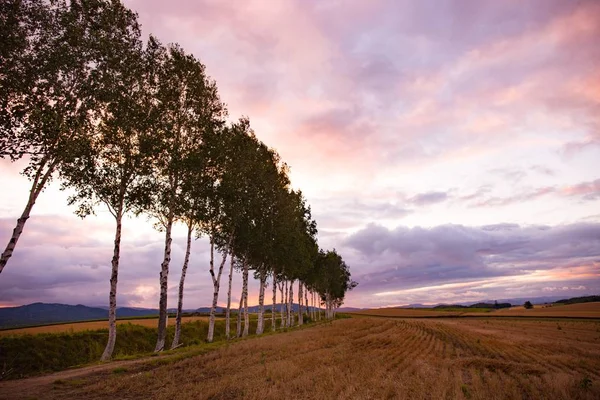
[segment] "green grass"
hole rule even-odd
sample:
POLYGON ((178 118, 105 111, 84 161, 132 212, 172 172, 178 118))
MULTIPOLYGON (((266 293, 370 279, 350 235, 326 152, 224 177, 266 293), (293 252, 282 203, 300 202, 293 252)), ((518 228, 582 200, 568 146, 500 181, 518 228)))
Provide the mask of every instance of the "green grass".
MULTIPOLYGON (((4 378, 11 379, 57 371, 99 360, 108 339, 108 329, 103 330, 74 332, 11 336, 0 338, 0 372, 4 378)), ((130 357, 136 355, 151 353, 154 349, 157 333, 156 329, 133 324, 123 324, 117 326, 117 339, 113 356, 117 359, 130 357)), ((208 321, 193 321, 182 325, 181 341, 186 346, 204 343, 208 332, 208 321)), ((215 340, 224 339, 225 321, 217 320, 215 327, 215 340)), ((170 326, 167 331, 166 349, 170 347, 174 332, 174 327, 170 326)), ((255 329, 256 321, 251 322, 251 332, 255 329)), ((234 333, 236 327, 232 326, 234 333)))
MULTIPOLYGON (((14 379, 58 371, 99 361, 108 338, 108 329, 103 330, 59 333, 45 333, 33 335, 20 335, 0 337, 0 379, 14 379)), ((113 358, 122 360, 138 358, 147 355, 152 355, 155 346, 157 333, 156 329, 133 324, 123 324, 117 326, 117 339, 113 358)), ((202 348, 207 347, 206 338, 208 331, 208 321, 195 321, 182 324, 182 329, 180 341, 183 345, 174 352, 185 351, 181 348, 203 344, 202 348)), ((214 342, 225 342, 225 320, 217 320, 215 325, 214 342)), ((167 331, 167 339, 165 343, 165 349, 169 349, 174 335, 174 327, 170 326, 167 331)), ((251 315, 250 324, 250 333, 255 332, 257 323, 256 315, 251 315)), ((265 334, 269 334, 271 330, 270 315, 265 320, 265 334)), ((232 318, 231 333, 235 336, 236 328, 236 318, 232 318)), ((347 317, 341 314, 341 318, 347 317)))

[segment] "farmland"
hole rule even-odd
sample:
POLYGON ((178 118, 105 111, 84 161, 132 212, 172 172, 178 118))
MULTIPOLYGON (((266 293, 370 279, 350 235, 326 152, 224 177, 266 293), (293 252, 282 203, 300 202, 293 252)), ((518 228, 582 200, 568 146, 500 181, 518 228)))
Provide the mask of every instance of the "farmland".
POLYGON ((426 309, 386 308, 362 310, 352 313, 358 315, 407 318, 414 317, 420 318, 433 317, 462 317, 466 316, 509 317, 548 317, 571 318, 600 318, 600 302, 593 302, 587 303, 563 305, 554 305, 550 307, 537 306, 533 309, 528 310, 521 306, 504 309, 495 310, 471 309, 426 309))
MULTIPOLYGON (((71 332, 92 331, 96 330, 107 329, 108 321, 91 321, 87 322, 81 322, 57 324, 20 328, 0 330, 0 337, 7 336, 29 334, 33 335, 43 333, 60 333, 71 332)), ((130 319, 117 320, 117 325, 129 324, 142 326, 150 328, 157 328, 158 318, 134 318, 130 319)), ((197 321, 207 321, 209 317, 203 316, 194 316, 192 317, 182 317, 182 323, 197 321)), ((175 318, 169 318, 168 325, 172 327, 175 323, 175 318)))
POLYGON ((125 368, 68 379, 50 380, 43 385, 28 380, 0 383, 0 398, 19 398, 25 395, 40 398, 122 398, 193 399, 326 398, 411 398, 520 399, 524 398, 581 399, 600 398, 600 320, 486 319, 429 319, 369 318, 365 317, 339 320, 306 329, 225 344, 204 353, 162 365, 138 364, 125 368))

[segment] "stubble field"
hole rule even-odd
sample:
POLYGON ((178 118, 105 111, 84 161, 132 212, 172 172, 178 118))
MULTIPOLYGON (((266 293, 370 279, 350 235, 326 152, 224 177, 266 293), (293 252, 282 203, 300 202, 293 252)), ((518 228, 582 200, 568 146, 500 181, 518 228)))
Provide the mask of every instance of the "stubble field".
MULTIPOLYGON (((566 321, 510 319, 390 319, 365 317, 339 320, 312 328, 231 343, 202 354, 161 366, 140 366, 116 373, 95 374, 82 380, 60 382, 35 395, 36 398, 146 399, 297 399, 370 399, 374 398, 405 399, 600 399, 600 321, 570 320, 566 321)), ((0 394, 12 388, 0 385, 0 394)), ((16 382, 12 385, 27 386, 27 381, 16 382)))
POLYGON ((470 309, 454 309, 450 310, 436 309, 427 309, 385 308, 361 310, 351 313, 355 315, 408 318, 413 317, 423 318, 430 317, 458 317, 462 316, 471 317, 477 316, 496 317, 548 317, 571 318, 600 318, 600 302, 592 302, 590 303, 585 303, 565 305, 555 305, 550 307, 536 306, 532 309, 527 310, 522 306, 516 306, 511 308, 494 310, 470 309))

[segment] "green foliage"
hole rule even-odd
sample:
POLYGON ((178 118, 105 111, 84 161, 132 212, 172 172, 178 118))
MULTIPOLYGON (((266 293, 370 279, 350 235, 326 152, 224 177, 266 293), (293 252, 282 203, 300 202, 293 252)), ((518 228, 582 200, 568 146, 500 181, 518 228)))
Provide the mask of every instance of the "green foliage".
MULTIPOLYGON (((0 156, 16 160, 28 155, 29 165, 23 172, 34 180, 33 202, 55 170, 59 170, 63 188, 75 189, 68 203, 78 207, 76 213, 82 217, 92 214, 100 203, 106 205, 117 222, 112 269, 111 311, 115 306, 115 288, 118 274, 121 221, 126 212, 143 213, 155 219, 157 228, 165 231, 165 250, 161 271, 159 344, 164 337, 172 225, 182 219, 199 234, 208 234, 218 250, 232 254, 240 264, 249 266, 264 284, 269 274, 277 281, 299 281, 326 301, 330 310, 341 305, 347 291, 358 285, 351 278, 349 269, 337 251, 320 252, 317 242, 317 226, 302 192, 290 189, 289 169, 276 151, 257 139, 246 117, 226 127, 227 110, 218 93, 216 82, 208 77, 203 64, 176 44, 164 45, 152 35, 145 46, 141 40, 137 16, 117 0, 6 0, 1 3, 0 31, 6 39, 0 55, 0 156)), ((128 354, 119 343, 139 349, 145 348, 149 332, 140 331, 138 340, 127 342, 120 336, 138 328, 119 329, 116 354, 128 354)), ((83 335, 89 355, 98 353, 93 337, 83 335)), ((67 363, 87 358, 76 350, 67 363)))
POLYGON ((532 309, 534 308, 532 303, 530 301, 526 301, 524 304, 524 308, 527 309, 532 309))

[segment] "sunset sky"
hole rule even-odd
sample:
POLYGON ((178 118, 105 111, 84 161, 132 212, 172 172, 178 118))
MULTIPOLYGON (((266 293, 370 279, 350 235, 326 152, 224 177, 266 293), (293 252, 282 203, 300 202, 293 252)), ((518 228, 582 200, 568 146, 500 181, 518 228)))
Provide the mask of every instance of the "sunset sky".
MULTIPOLYGON (((246 114, 259 138, 276 149, 291 168, 292 185, 302 190, 312 207, 322 248, 336 248, 347 262, 359 286, 347 296, 346 306, 363 307, 547 296, 569 297, 600 293, 600 1, 457 1, 265 0, 259 1, 125 0, 126 5, 138 12, 145 36, 152 33, 164 43, 177 42, 203 62, 209 75, 216 80, 232 121, 246 114)), ((45 302, 107 306, 114 220, 103 208, 94 216, 81 221, 66 204, 67 195, 55 181, 40 197, 12 259, 0 276, 0 306, 45 302)), ((125 220, 117 305, 158 308, 158 281, 164 239, 145 218, 125 220)), ((4 247, 28 196, 28 181, 18 174, 25 164, 1 161, 0 172, 4 195, 0 207, 0 244, 4 247)), ((184 309, 209 305, 213 290, 208 271, 208 241, 204 238, 195 241, 187 278, 184 309)), ((177 228, 169 280, 169 307, 175 307, 186 229, 177 228)), ((237 276, 233 301, 239 300, 241 288, 237 276)), ((257 284, 251 286, 251 303, 256 304, 257 284)), ((222 283, 221 304, 226 300, 226 285, 222 283)))

